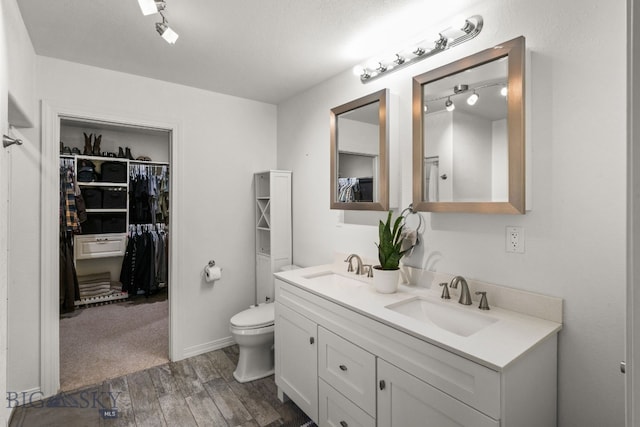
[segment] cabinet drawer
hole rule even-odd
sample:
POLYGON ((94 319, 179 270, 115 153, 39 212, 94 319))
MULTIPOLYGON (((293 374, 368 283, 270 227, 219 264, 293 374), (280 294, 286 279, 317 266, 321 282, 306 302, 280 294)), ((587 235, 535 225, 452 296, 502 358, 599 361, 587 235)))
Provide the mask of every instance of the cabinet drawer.
POLYGON ((319 383, 319 426, 345 427, 375 427, 375 419, 347 399, 324 381, 320 378, 319 383))
POLYGON ((324 328, 318 327, 318 373, 321 378, 369 414, 375 415, 376 398, 375 393, 375 356, 359 347, 324 328))
POLYGON ((76 260, 97 258, 120 256, 124 255, 126 247, 126 234, 97 234, 99 235, 77 236, 75 238, 75 242, 76 260))

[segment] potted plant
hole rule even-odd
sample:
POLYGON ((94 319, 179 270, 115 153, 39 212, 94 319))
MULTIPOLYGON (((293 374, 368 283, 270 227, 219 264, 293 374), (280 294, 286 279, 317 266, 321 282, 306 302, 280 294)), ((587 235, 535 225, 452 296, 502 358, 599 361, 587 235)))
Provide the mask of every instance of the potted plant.
POLYGON ((379 242, 375 244, 378 248, 378 257, 380 265, 374 266, 374 283, 377 291, 383 293, 393 293, 397 290, 399 278, 399 264, 400 260, 407 250, 402 250, 403 237, 402 234, 403 227, 402 223, 404 217, 400 216, 393 221, 393 213, 390 209, 386 222, 379 220, 379 242))

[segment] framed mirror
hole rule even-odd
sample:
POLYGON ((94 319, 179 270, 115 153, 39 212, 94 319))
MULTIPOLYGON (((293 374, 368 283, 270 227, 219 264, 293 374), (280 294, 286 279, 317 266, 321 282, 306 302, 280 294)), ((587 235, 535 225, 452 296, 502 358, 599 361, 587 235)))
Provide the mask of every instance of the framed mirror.
POLYGON ((525 214, 524 62, 525 54, 525 38, 519 37, 413 78, 413 207, 418 211, 525 214))
POLYGON ((330 110, 331 156, 330 164, 331 188, 330 209, 353 210, 388 210, 389 203, 388 184, 388 149, 387 145, 388 135, 387 115, 388 105, 388 90, 384 89, 334 108, 330 110))

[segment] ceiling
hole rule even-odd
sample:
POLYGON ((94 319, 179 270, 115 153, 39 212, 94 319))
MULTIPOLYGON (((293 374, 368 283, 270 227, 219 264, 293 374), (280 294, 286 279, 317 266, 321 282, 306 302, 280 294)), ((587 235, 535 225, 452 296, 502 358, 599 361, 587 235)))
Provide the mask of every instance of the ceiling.
POLYGON ((380 55, 434 35, 460 10, 473 0, 317 0, 168 0, 165 15, 170 25, 180 36, 175 45, 169 45, 155 32, 155 23, 161 20, 159 15, 143 16, 136 0, 17 0, 36 54, 172 82, 217 92, 275 104, 342 72, 376 55, 380 55))

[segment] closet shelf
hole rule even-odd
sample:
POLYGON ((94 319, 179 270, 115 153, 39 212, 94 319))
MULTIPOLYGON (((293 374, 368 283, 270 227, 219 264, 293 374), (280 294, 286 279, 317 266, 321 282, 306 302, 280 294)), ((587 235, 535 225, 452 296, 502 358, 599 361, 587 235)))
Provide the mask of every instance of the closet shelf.
POLYGON ((101 182, 92 181, 90 182, 79 182, 81 181, 77 182, 78 186, 83 187, 120 187, 127 188, 129 184, 125 183, 101 182))
POLYGON ((88 213, 127 213, 129 209, 123 208, 121 209, 86 209, 87 214, 88 213))

